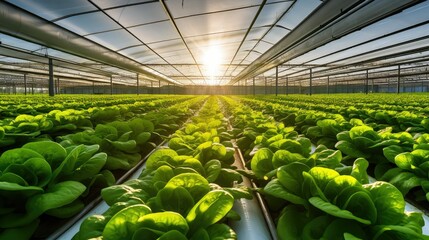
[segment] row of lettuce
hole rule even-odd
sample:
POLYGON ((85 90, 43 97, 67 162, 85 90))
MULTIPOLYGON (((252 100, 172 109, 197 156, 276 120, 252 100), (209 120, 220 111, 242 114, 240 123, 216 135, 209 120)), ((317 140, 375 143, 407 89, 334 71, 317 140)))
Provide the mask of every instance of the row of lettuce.
POLYGON ((171 98, 169 95, 141 95, 137 96, 133 95, 56 95, 55 98, 48 98, 42 95, 27 96, 19 95, 2 95, 0 99, 0 119, 15 117, 22 114, 33 115, 48 113, 54 110, 65 110, 69 109, 84 110, 94 107, 106 107, 127 104, 132 104, 138 102, 149 102, 155 100, 171 98))
MULTIPOLYGON (((0 157, 0 239, 16 239, 45 238, 47 233, 53 228, 42 221, 68 218, 80 212, 85 206, 99 194, 101 189, 115 184, 117 178, 133 167, 141 160, 143 155, 149 152, 161 142, 163 137, 173 132, 201 106, 205 97, 188 98, 187 100, 180 98, 175 100, 185 100, 172 106, 142 113, 129 111, 125 117, 120 111, 126 112, 126 105, 114 106, 118 114, 109 116, 103 123, 90 122, 94 119, 88 114, 76 115, 80 119, 86 119, 92 125, 76 130, 72 133, 60 136, 45 134, 38 135, 31 138, 22 146, 4 151, 0 157)), ((165 99, 161 106, 171 105, 173 99, 165 99)), ((112 107, 108 107, 97 110, 111 112, 112 107)), ((130 105, 128 109, 134 108, 130 105)))
MULTIPOLYGON (((429 239, 421 233, 424 223, 421 212, 405 212, 406 203, 403 195, 399 189, 390 183, 383 181, 369 183, 367 172, 371 162, 363 156, 347 156, 340 151, 321 144, 314 146, 311 139, 306 137, 298 131, 296 126, 289 126, 266 115, 261 111, 255 110, 243 104, 256 106, 251 104, 254 100, 240 99, 242 103, 224 96, 223 100, 228 107, 232 125, 241 132, 237 136, 237 144, 242 151, 247 162, 247 166, 251 171, 241 172, 255 181, 259 187, 259 191, 263 194, 277 226, 277 232, 279 239, 429 239)), ((365 133, 367 127, 357 126, 364 131, 357 131, 365 133)), ((261 108, 264 112, 268 108, 261 108)), ((354 140, 356 136, 352 134, 354 140)))
MULTIPOLYGON (((128 120, 136 116, 158 109, 164 108, 180 101, 184 101, 191 98, 182 96, 165 96, 158 99, 146 98, 132 100, 127 97, 125 102, 120 100, 121 98, 117 97, 108 102, 103 98, 89 98, 79 97, 76 99, 70 97, 66 98, 75 101, 90 101, 93 99, 94 105, 88 108, 88 104, 93 104, 90 102, 81 102, 82 107, 70 108, 64 109, 60 108, 32 115, 30 114, 19 114, 21 108, 12 109, 16 112, 10 118, 4 111, 0 111, 1 118, 0 121, 0 146, 4 150, 9 148, 18 147, 28 142, 40 137, 51 138, 94 128, 97 124, 110 122, 118 120, 119 121, 128 120)), ((61 103, 62 99, 48 99, 44 102, 40 99, 42 105, 50 107, 68 103, 61 103), (52 101, 58 102, 54 105, 52 101)), ((3 105, 9 108, 11 106, 3 105)))
POLYGON ((101 194, 106 203, 111 207, 103 214, 90 216, 83 221, 78 232, 73 239, 152 239, 162 240, 173 239, 177 240, 186 239, 202 240, 219 239, 237 239, 236 233, 225 223, 229 220, 236 220, 240 217, 232 209, 235 199, 252 197, 250 190, 238 185, 242 180, 240 173, 233 167, 235 150, 231 142, 234 133, 227 130, 227 120, 222 113, 217 97, 210 97, 198 114, 172 135, 167 147, 160 148, 150 155, 145 164, 145 168, 137 179, 130 180, 121 185, 114 186, 103 189, 101 194))
MULTIPOLYGON (((349 163, 357 158, 366 158, 369 162, 368 174, 379 180, 389 182, 396 186, 404 196, 427 210, 429 209, 429 129, 428 125, 429 121, 422 113, 409 113, 420 117, 409 120, 403 116, 406 111, 396 112, 391 119, 396 119, 388 124, 384 120, 380 121, 376 118, 370 119, 351 118, 343 115, 304 109, 293 110, 289 107, 278 103, 273 104, 264 100, 254 99, 242 99, 243 103, 273 116, 287 126, 293 126, 296 131, 306 136, 316 145, 322 144, 330 148, 337 148, 344 154, 343 162, 349 163)), ((372 109, 374 116, 385 114, 384 110, 372 109)))

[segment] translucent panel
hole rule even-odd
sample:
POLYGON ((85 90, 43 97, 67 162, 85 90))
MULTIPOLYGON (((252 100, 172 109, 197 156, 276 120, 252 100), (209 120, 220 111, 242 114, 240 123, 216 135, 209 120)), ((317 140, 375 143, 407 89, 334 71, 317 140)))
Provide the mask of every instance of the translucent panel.
MULTIPOLYGON (((400 43, 408 41, 416 38, 423 37, 427 36, 427 32, 429 31, 429 25, 423 25, 425 26, 418 27, 404 32, 399 34, 397 34, 377 40, 346 50, 340 52, 336 54, 328 56, 312 62, 312 63, 317 64, 323 64, 329 62, 335 61, 352 56, 365 52, 370 51, 400 43)), ((418 47, 418 45, 414 43, 414 48, 418 47)))
POLYGON ((261 54, 257 52, 251 51, 247 57, 246 56, 246 61, 248 61, 252 62, 257 59, 257 58, 261 56, 261 54))
POLYGON ((48 49, 48 55, 57 58, 72 61, 78 63, 85 63, 87 64, 91 62, 92 63, 96 63, 92 61, 84 58, 83 58, 70 54, 53 49, 48 49))
POLYGON ((0 33, 0 42, 3 44, 31 51, 35 51, 40 49, 43 47, 40 45, 36 44, 23 40, 7 35, 3 34, 0 33))
POLYGON ((147 44, 150 48, 154 49, 159 54, 182 50, 184 47, 183 43, 181 39, 173 39, 175 40, 162 41, 154 43, 151 43, 147 44))
POLYGON ((113 8, 131 4, 133 5, 135 4, 148 2, 152 2, 152 0, 126 0, 128 1, 120 0, 92 0, 95 4, 101 8, 105 9, 106 8, 113 8))
POLYGON ((118 25, 102 12, 94 12, 64 19, 56 22, 59 25, 67 29, 80 35, 86 35, 99 32, 106 31, 114 29, 119 29, 120 27, 118 25))
POLYGON ((278 24, 283 26, 284 27, 289 29, 293 29, 303 20, 322 3, 322 1, 316 0, 297 0, 292 6, 288 12, 285 15, 278 23, 278 24))
POLYGON ((144 42, 148 44, 155 42, 163 41, 173 39, 179 39, 179 36, 169 21, 164 21, 166 22, 160 22, 152 24, 144 25, 137 27, 129 28, 129 30, 144 42))
POLYGON ((254 27, 270 25, 273 25, 278 18, 292 5, 292 4, 291 0, 287 2, 279 2, 265 5, 257 19, 254 25, 254 27))
POLYGON ((266 33, 269 29, 269 27, 267 26, 263 27, 253 27, 250 31, 246 39, 247 40, 258 40, 262 38, 266 33))
POLYGON ((151 68, 159 72, 161 72, 165 75, 172 77, 177 76, 181 76, 180 72, 179 72, 174 68, 172 66, 166 65, 158 66, 160 65, 155 65, 151 66, 151 68))
POLYGON ((183 36, 186 37, 213 33, 217 33, 247 29, 249 27, 250 23, 249 19, 253 19, 258 7, 253 7, 249 8, 231 11, 205 15, 200 15, 192 17, 181 19, 176 19, 176 22, 183 36))
POLYGON ((0 63, 3 64, 20 63, 20 64, 23 63, 29 63, 27 64, 31 63, 30 61, 22 59, 15 58, 11 57, 3 56, 0 55, 0 63))
POLYGON ((193 64, 195 63, 192 57, 187 49, 184 50, 166 53, 162 54, 162 57, 167 60, 170 64, 193 64))
POLYGON ((185 40, 190 47, 195 48, 199 48, 203 49, 210 46, 218 45, 222 45, 232 43, 240 43, 242 40, 246 31, 247 30, 237 30, 239 31, 224 32, 212 34, 203 35, 190 37, 185 38, 185 40))
POLYGON ((180 0, 169 0, 165 2, 172 13, 173 17, 176 18, 198 14, 214 12, 223 11, 227 11, 233 9, 245 8, 251 6, 255 6, 261 4, 262 0, 233 0, 235 1, 227 0, 218 0, 214 1, 210 0, 188 0, 184 1, 180 0))
POLYGON ((263 53, 269 49, 274 45, 269 43, 262 41, 260 42, 259 42, 257 46, 253 49, 258 52, 263 53))
POLYGON ((140 42, 124 30, 118 30, 114 31, 90 35, 86 38, 88 38, 102 45, 115 51, 129 46, 137 45, 141 44, 140 42))
MULTIPOLYGON (((314 50, 294 60, 294 62, 299 63, 305 62, 320 56, 326 55, 332 52, 347 48, 368 40, 391 33, 410 26, 429 20, 429 16, 427 13, 429 10, 429 4, 419 4, 402 12, 364 28, 362 30, 354 32, 342 38, 314 50)), ((402 35, 415 38, 413 31, 405 31, 407 32, 400 33, 394 36, 400 36, 402 35)), ((418 31, 427 31, 427 28, 423 27, 418 31)), ((390 40, 381 40, 382 44, 384 42, 390 43, 390 40)), ((367 49, 363 50, 367 52, 367 49)))
POLYGON ((111 10, 107 10, 106 13, 113 17, 116 20, 124 26, 127 27, 139 25, 163 20, 168 21, 168 19, 161 5, 157 1, 149 3, 121 8, 116 8, 111 10))
POLYGON ((120 54, 127 56, 141 63, 145 63, 155 59, 159 59, 159 57, 145 46, 143 44, 142 46, 138 46, 129 48, 119 51, 120 54))
POLYGON ((84 12, 90 11, 97 10, 91 3, 85 0, 76 0, 72 1, 64 0, 66 1, 54 0, 36 0, 38 1, 33 0, 29 1, 30 0, 9 0, 7 1, 17 6, 37 15, 50 21, 55 19, 74 14, 84 12))
POLYGON ((280 40, 290 32, 290 30, 285 29, 279 26, 276 26, 272 29, 271 29, 263 39, 263 40, 274 44, 278 42, 280 40))
POLYGON ((372 58, 376 58, 392 54, 404 52, 415 49, 417 47, 415 46, 425 47, 429 47, 429 40, 425 39, 420 41, 406 44, 382 50, 371 53, 366 54, 352 58, 343 61, 339 61, 338 64, 347 64, 367 60, 372 58))

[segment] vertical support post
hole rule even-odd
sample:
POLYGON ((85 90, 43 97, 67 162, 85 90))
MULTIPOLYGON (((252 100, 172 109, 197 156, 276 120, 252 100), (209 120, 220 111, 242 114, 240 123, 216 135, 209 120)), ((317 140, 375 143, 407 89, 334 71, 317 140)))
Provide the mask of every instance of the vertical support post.
POLYGON ((154 94, 153 85, 153 81, 150 81, 151 85, 151 93, 154 94))
POLYGON ((170 84, 168 81, 167 86, 168 86, 167 89, 167 94, 170 94, 170 84))
POLYGON ((366 73, 365 88, 365 94, 369 94, 368 93, 369 85, 368 87, 369 83, 369 73, 367 68, 366 73))
POLYGON ((28 75, 24 74, 24 95, 27 95, 27 76, 28 75))
POLYGON ((255 77, 253 77, 253 95, 255 95, 256 94, 255 89, 255 77))
POLYGON ((264 77, 265 81, 265 95, 267 95, 267 77, 264 77))
POLYGON ((311 97, 312 93, 312 68, 310 68, 310 72, 309 87, 309 94, 311 97))
POLYGON ((92 94, 95 94, 95 83, 93 80, 92 85, 92 94))
POLYGON ((288 77, 286 77, 286 87, 285 94, 288 95, 289 87, 288 77))
MULTIPOLYGON (((33 96, 34 94, 34 83, 32 83, 31 86, 31 92, 33 96)), ((33 81, 34 81, 34 80, 33 79, 33 81)))
POLYGON ((57 78, 57 82, 56 86, 57 92, 55 93, 59 94, 60 92, 60 80, 58 76, 57 78))
POLYGON ((159 85, 158 83, 159 87, 159 94, 161 94, 161 80, 159 80, 159 85))
POLYGON ((137 73, 137 95, 139 95, 139 87, 140 89, 139 84, 140 86, 139 77, 139 73, 137 73))
POLYGON ((247 80, 248 79, 244 80, 244 84, 245 88, 243 89, 245 89, 244 94, 247 95, 248 94, 247 87, 247 80))
POLYGON ((54 92, 54 82, 53 71, 53 67, 52 58, 49 58, 49 77, 48 86, 49 92, 49 96, 53 96, 55 95, 54 92))
POLYGON ((372 79, 372 87, 371 88, 373 94, 374 92, 374 79, 372 79))
POLYGON ((113 79, 111 75, 110 78, 110 95, 113 95, 113 79))
POLYGON ((401 69, 399 64, 398 66, 398 72, 397 87, 397 94, 401 93, 400 92, 400 88, 401 74, 401 69))
POLYGON ((276 66, 276 72, 275 87, 275 94, 277 97, 278 93, 278 66, 276 66))
POLYGON ((388 91, 386 92, 390 92, 390 80, 388 77, 387 81, 388 87, 388 91))
POLYGON ((330 80, 330 76, 328 76, 327 79, 327 94, 330 94, 330 88, 329 90, 330 80))

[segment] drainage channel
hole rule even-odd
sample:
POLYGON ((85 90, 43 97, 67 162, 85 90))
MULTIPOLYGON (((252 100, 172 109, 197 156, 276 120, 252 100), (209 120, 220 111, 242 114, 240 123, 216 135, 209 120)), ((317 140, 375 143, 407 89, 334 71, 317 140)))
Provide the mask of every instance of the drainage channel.
MULTIPOLYGON (((275 225, 272 219, 265 202, 260 193, 255 191, 253 194, 253 199, 243 199, 237 200, 233 208, 241 216, 241 220, 232 222, 229 224, 241 239, 252 240, 269 239, 276 240, 278 239, 275 225)), ((244 170, 248 170, 245 166, 245 162, 242 153, 236 144, 236 140, 231 140, 235 150, 235 154, 234 156, 235 162, 232 164, 239 169, 244 170)), ((246 177, 242 175, 244 187, 255 189, 257 188, 256 184, 246 177)), ((233 128, 228 119, 228 131, 233 128)), ((223 107, 223 105, 219 100, 219 105, 223 107)), ((225 117, 227 115, 224 111, 225 117)))

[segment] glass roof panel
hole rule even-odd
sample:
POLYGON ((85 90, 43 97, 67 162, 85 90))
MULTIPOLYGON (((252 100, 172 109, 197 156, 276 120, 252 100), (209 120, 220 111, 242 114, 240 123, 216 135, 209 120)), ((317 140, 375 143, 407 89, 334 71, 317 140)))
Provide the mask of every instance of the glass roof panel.
MULTIPOLYGON (((358 31, 352 33, 332 42, 318 48, 293 60, 294 63, 302 63, 321 56, 324 56, 335 51, 341 50, 372 39, 403 29, 410 26, 424 22, 429 20, 429 16, 427 13, 429 10, 429 4, 419 4, 402 12, 375 23, 358 31)), ((407 31, 396 35, 397 36, 413 34, 407 31)), ((363 50, 367 52, 367 49, 363 50)))
POLYGON ((137 46, 129 48, 128 48, 118 51, 119 53, 129 57, 138 61, 142 63, 144 63, 153 59, 158 59, 160 58, 145 46, 143 45, 139 46, 137 46))
POLYGON ((273 25, 278 18, 292 5, 291 1, 287 2, 279 2, 268 4, 266 4, 263 8, 254 25, 254 27, 262 26, 273 25))
POLYGON ((257 44, 257 45, 254 49, 254 51, 258 52, 263 53, 269 49, 274 45, 266 42, 262 41, 257 44))
POLYGON ((120 8, 116 8, 111 10, 107 10, 106 13, 113 17, 117 21, 121 24, 126 27, 137 26, 143 24, 151 23, 159 21, 169 21, 161 5, 157 2, 152 2, 139 5, 134 5, 127 7, 120 8))
POLYGON ((263 40, 274 44, 276 43, 286 35, 290 32, 290 30, 283 28, 279 26, 276 26, 268 32, 264 37, 263 40))
POLYGON ((245 30, 249 27, 250 23, 249 19, 253 19, 255 15, 258 8, 257 7, 249 8, 225 12, 221 12, 212 14, 202 15, 180 19, 176 19, 176 22, 183 36, 186 37, 205 34, 226 32, 246 29, 245 30))
POLYGON ((161 22, 130 28, 128 29, 144 42, 148 44, 155 42, 168 40, 175 39, 179 39, 177 32, 169 21, 163 21, 165 22, 161 22))
POLYGON ((153 2, 153 0, 126 0, 128 1, 120 0, 92 0, 95 4, 104 9, 107 8, 111 8, 118 7, 122 6, 127 5, 149 2, 153 2))
POLYGON ((293 29, 315 9, 322 3, 322 1, 316 0, 297 0, 292 6, 288 12, 283 17, 279 22, 278 24, 288 29, 293 29))
POLYGON ((96 9, 91 3, 85 0, 64 1, 54 0, 36 0, 38 1, 32 0, 31 1, 25 0, 6 0, 9 2, 32 13, 37 15, 50 21, 59 18, 66 16, 83 12, 92 11, 96 9))
POLYGON ((161 55, 165 53, 173 52, 183 50, 184 46, 183 47, 183 42, 179 39, 173 39, 175 40, 162 41, 146 44, 156 52, 161 55))
POLYGON ((236 9, 245 8, 258 5, 263 1, 259 0, 233 0, 235 1, 227 0, 218 0, 214 1, 208 0, 188 0, 184 1, 180 0, 169 0, 165 2, 172 13, 174 18, 179 18, 198 14, 214 12, 225 11, 231 11, 231 9, 236 9))
POLYGON ((93 12, 95 13, 90 13, 63 19, 56 22, 59 25, 67 29, 80 35, 85 35, 107 31, 121 28, 118 25, 102 12, 93 12))
POLYGON ((127 47, 142 44, 137 39, 132 36, 127 32, 126 31, 121 29, 122 30, 117 30, 108 32, 95 34, 87 36, 87 38, 115 51, 127 47))
POLYGON ((32 51, 36 51, 41 49, 43 47, 40 45, 36 44, 7 35, 0 33, 0 40, 1 44, 4 44, 18 48, 27 50, 32 51))
MULTIPOLYGON (((423 37, 427 36, 427 32, 429 31, 429 25, 425 25, 407 31, 403 33, 393 35, 377 40, 346 50, 340 52, 336 54, 325 57, 315 61, 311 61, 311 63, 318 64, 322 64, 327 62, 338 61, 338 60, 366 52, 389 46, 403 42, 405 42, 416 38, 423 37)), ((418 44, 414 44, 415 47, 418 47, 418 44)))
POLYGON ((192 57, 187 49, 183 49, 185 50, 171 52, 162 54, 163 58, 167 60, 169 63, 174 64, 194 64, 192 57))
POLYGON ((423 47, 429 47, 429 39, 425 39, 418 42, 415 42, 402 45, 370 53, 358 56, 341 61, 337 62, 337 64, 348 64, 367 60, 372 58, 376 58, 393 54, 407 51, 412 50, 416 48, 416 45, 423 47))
POLYGON ((49 48, 48 51, 48 55, 56 58, 63 59, 71 61, 78 63, 96 63, 92 61, 84 58, 83 58, 70 54, 64 52, 49 48))

